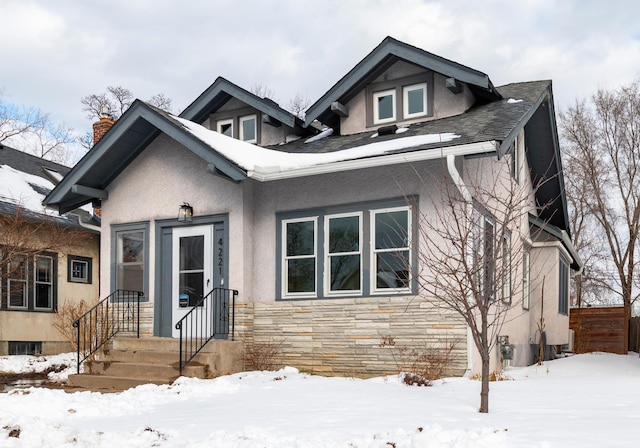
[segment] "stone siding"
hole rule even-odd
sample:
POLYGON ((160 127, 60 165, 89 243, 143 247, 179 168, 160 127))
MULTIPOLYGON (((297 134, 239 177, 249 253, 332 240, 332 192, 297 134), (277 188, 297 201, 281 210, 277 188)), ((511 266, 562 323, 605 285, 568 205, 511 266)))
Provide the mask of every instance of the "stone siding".
POLYGON ((353 299, 339 299, 244 303, 236 303, 236 338, 248 343, 282 342, 282 364, 293 366, 310 373, 328 375, 367 377, 398 373, 399 349, 406 348, 422 351, 434 348, 443 348, 455 343, 449 370, 449 375, 463 375, 467 365, 467 327, 448 310, 439 308, 425 299, 404 296, 400 297, 353 299), (396 345, 393 349, 380 346, 381 339, 387 336, 394 338, 396 345))

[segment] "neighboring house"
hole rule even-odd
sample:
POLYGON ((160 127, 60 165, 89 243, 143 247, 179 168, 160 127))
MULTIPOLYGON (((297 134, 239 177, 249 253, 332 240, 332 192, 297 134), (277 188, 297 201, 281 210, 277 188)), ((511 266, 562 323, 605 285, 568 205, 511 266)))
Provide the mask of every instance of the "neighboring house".
POLYGON ((76 215, 57 216, 46 210, 41 202, 67 172, 69 168, 5 146, 0 146, 0 354, 54 354, 71 351, 71 344, 54 326, 58 310, 65 304, 78 304, 82 299, 91 304, 97 301, 99 278, 99 223, 87 212, 76 212, 83 216, 82 220, 76 215))
MULTIPOLYGON (((100 198, 102 202, 101 270, 101 298, 118 289, 143 290, 144 335, 175 337, 174 323, 183 316, 189 301, 179 301, 180 294, 199 297, 218 285, 239 290, 235 310, 236 335, 247 341, 282 344, 284 362, 311 372, 350 375, 378 375, 398 368, 379 342, 387 335, 418 348, 435 343, 456 342, 452 366, 457 373, 480 370, 465 324, 453 313, 418 295, 418 288, 408 271, 418 272, 418 216, 427 216, 439 207, 429 192, 471 168, 486 169, 506 157, 514 168, 513 181, 529 187, 536 180, 547 180, 531 199, 531 215, 522 215, 523 242, 513 243, 511 257, 526 260, 526 272, 513 272, 512 281, 523 284, 513 301, 513 310, 503 330, 515 347, 514 365, 530 364, 535 357, 530 342, 536 342, 543 277, 546 344, 554 347, 568 342, 568 299, 570 274, 581 266, 570 240, 550 81, 516 83, 496 88, 485 74, 388 37, 307 110, 304 123, 269 100, 262 99, 220 78, 177 118, 137 100, 44 201, 62 214, 100 198), (177 219, 179 207, 186 202, 192 207, 193 220, 185 223, 177 219), (437 177, 426 181, 415 174, 428 172, 437 177), (389 228, 401 237, 387 239, 389 228), (456 174, 443 161, 452 159, 456 174), (318 134, 317 122, 327 128, 318 134)), ((498 349, 492 354, 493 369, 500 365, 498 349)))

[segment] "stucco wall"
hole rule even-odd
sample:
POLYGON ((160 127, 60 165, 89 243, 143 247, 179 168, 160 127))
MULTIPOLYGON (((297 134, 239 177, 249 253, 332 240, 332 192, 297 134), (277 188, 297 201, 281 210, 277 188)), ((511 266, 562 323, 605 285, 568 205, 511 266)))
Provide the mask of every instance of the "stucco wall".
MULTIPOLYGON (((445 83, 446 77, 438 73, 434 73, 433 80, 433 115, 429 117, 421 117, 409 120, 398 120, 397 125, 403 125, 432 120, 460 114, 467 110, 472 105, 474 100, 472 94, 466 85, 462 84, 463 88, 461 93, 455 94, 448 90, 445 83)), ((365 89, 364 89, 346 104, 350 116, 341 118, 340 123, 340 133, 346 135, 376 129, 382 125, 375 125, 367 127, 367 110, 365 89)), ((373 82, 380 82, 391 81, 424 72, 424 70, 406 62, 397 62, 373 82)))

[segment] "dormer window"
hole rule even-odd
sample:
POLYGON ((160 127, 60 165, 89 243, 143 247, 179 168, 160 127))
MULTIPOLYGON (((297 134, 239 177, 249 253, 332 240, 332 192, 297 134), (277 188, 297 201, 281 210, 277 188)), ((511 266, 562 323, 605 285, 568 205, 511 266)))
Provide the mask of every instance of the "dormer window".
POLYGON ((426 107, 427 103, 427 87, 426 83, 417 84, 403 87, 403 117, 405 119, 418 117, 426 115, 427 111, 426 107))
POLYGON ((218 120, 217 123, 217 131, 222 134, 226 135, 230 137, 233 137, 233 119, 226 119, 224 120, 218 120))
POLYGON ((367 110, 366 115, 366 127, 372 127, 384 124, 396 123, 405 120, 414 120, 421 117, 428 117, 433 115, 433 72, 426 73, 368 85, 365 90, 367 110))
POLYGON ((257 143, 257 119, 256 115, 250 115, 248 116, 240 117, 239 122, 239 126, 240 134, 239 136, 240 140, 250 143, 257 143))
POLYGON ((373 93, 374 120, 374 124, 381 124, 396 121, 396 94, 395 89, 391 89, 373 93))

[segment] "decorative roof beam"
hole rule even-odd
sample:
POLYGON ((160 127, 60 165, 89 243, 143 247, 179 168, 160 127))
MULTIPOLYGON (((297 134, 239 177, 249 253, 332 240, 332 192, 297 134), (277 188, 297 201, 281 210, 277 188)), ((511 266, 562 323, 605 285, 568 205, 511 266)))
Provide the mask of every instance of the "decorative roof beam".
POLYGON ((270 125, 274 127, 280 127, 282 123, 282 122, 267 114, 262 114, 262 123, 264 123, 270 125))
POLYGON ((455 78, 450 77, 446 79, 446 88, 450 91, 455 94, 458 94, 462 92, 462 84, 458 82, 455 78))
POLYGON ((349 116, 349 112, 347 107, 341 103, 337 101, 335 101, 331 103, 331 111, 337 115, 341 117, 347 117, 349 116))
POLYGON ((87 197, 101 199, 108 199, 108 192, 105 190, 99 189, 78 184, 74 184, 71 188, 71 192, 82 195, 87 197))

